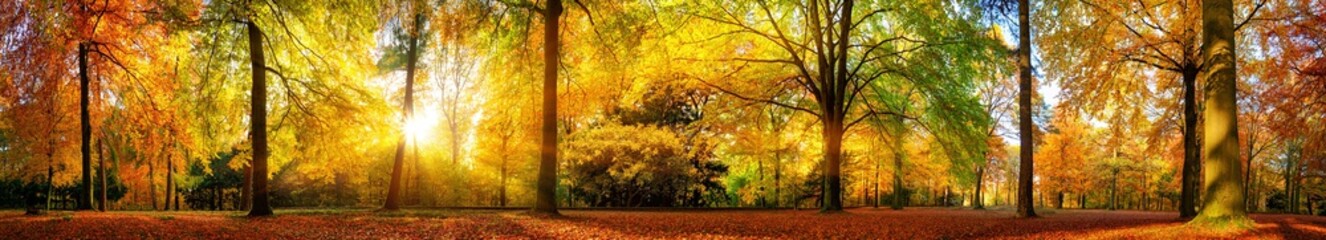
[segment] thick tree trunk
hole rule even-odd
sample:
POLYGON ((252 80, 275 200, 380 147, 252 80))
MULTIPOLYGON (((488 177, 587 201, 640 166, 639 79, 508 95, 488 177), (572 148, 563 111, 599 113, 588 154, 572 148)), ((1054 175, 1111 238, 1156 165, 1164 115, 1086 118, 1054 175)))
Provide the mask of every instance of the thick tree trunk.
POLYGON ((1033 134, 1034 128, 1032 120, 1032 79, 1030 59, 1031 37, 1029 29, 1031 26, 1029 20, 1029 5, 1028 0, 1018 0, 1019 33, 1018 62, 1019 72, 1019 112, 1020 146, 1020 167, 1018 179, 1017 206, 1016 216, 1025 218, 1036 216, 1033 205, 1033 151, 1034 147, 1033 134))
POLYGON ((1203 207, 1194 221, 1248 221, 1242 189, 1241 168, 1237 129, 1236 84, 1237 80, 1236 65, 1237 61, 1233 17, 1234 7, 1231 0, 1202 0, 1203 42, 1201 54, 1207 67, 1204 112, 1204 137, 1203 154, 1207 160, 1204 165, 1205 187, 1203 198, 1203 207))
POLYGON ((842 119, 839 117, 829 117, 823 123, 824 131, 823 135, 825 142, 825 165, 823 169, 824 177, 822 196, 824 201, 821 207, 821 213, 827 213, 838 212, 842 210, 841 166, 842 162, 842 119))
POLYGON ((269 149, 268 149, 266 129, 267 125, 266 82, 266 69, 263 52, 262 32, 254 22, 246 22, 247 28, 252 77, 250 120, 250 130, 252 157, 252 205, 248 216, 269 216, 273 213, 268 200, 267 182, 269 149))
POLYGON ((1198 120, 1196 109, 1196 100, 1195 96, 1197 75, 1200 71, 1194 67, 1182 70, 1183 92, 1183 119, 1184 123, 1183 134, 1184 158, 1181 174, 1180 218, 1194 218, 1197 213, 1196 208, 1200 169, 1201 165, 1200 152, 1198 145, 1196 131, 1198 120))
POLYGON ((92 177, 91 146, 91 131, 89 107, 89 87, 90 81, 87 56, 89 52, 88 43, 80 43, 78 51, 80 100, 79 104, 80 108, 81 142, 82 183, 82 187, 77 194, 77 210, 92 210, 93 184, 92 177))
MULTIPOLYGON (((825 178, 823 190, 821 213, 833 213, 842 211, 842 188, 841 184, 842 146, 843 134, 845 129, 844 120, 847 113, 845 94, 835 87, 823 87, 821 96, 828 101, 820 105, 825 108, 821 111, 824 121, 825 155, 825 178)), ((847 75, 847 50, 852 24, 852 16, 855 0, 846 0, 841 3, 840 9, 835 12, 840 13, 838 30, 829 32, 838 34, 836 44, 837 51, 829 51, 837 55, 837 61, 819 60, 823 68, 820 77, 831 81, 822 82, 837 84, 850 81, 847 75), (831 66, 834 70, 830 71, 831 66)))
MULTIPOLYGON (((407 122, 411 119, 413 110, 413 89, 416 66, 418 59, 418 49, 419 33, 417 29, 422 26, 423 20, 423 15, 415 15, 414 28, 413 33, 410 37, 407 50, 406 79, 405 95, 403 107, 404 118, 402 122, 407 122)), ((401 200, 401 187, 403 176, 405 156, 406 138, 403 131, 397 145, 393 163, 392 172, 387 195, 382 209, 390 211, 399 209, 401 200)))
POLYGON ((558 215, 556 194, 558 153, 557 148, 557 83, 560 48, 559 22, 563 9, 562 0, 548 0, 544 9, 544 69, 542 119, 540 154, 540 162, 537 182, 536 203, 533 211, 541 214, 558 215))

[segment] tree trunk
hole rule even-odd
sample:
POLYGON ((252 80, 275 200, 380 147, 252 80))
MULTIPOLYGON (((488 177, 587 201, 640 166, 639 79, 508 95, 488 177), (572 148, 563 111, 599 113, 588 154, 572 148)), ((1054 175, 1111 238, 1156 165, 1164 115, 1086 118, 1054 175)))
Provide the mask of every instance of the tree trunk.
POLYGON ((1234 7, 1231 0, 1202 0, 1203 42, 1201 54, 1207 66, 1204 112, 1204 142, 1203 153, 1207 161, 1204 165, 1205 185, 1202 210, 1194 221, 1248 221, 1242 189, 1243 183, 1239 176, 1242 172, 1239 157, 1236 94, 1236 45, 1233 18, 1234 7))
MULTIPOLYGON (((405 97, 403 107, 404 116, 403 123, 407 123, 412 118, 413 100, 413 89, 416 66, 418 59, 417 52, 419 47, 418 45, 419 33, 417 29, 422 26, 423 16, 420 14, 415 15, 414 28, 408 42, 407 53, 405 97)), ((400 136, 393 161, 392 172, 387 195, 382 210, 399 210, 401 199, 401 182, 403 178, 405 149, 406 145, 406 138, 403 132, 400 136)))
POLYGON ((880 180, 881 163, 876 159, 875 164, 874 189, 874 196, 875 198, 873 202, 873 208, 879 208, 880 198, 879 199, 880 193, 880 180))
POLYGON ((1112 175, 1111 184, 1110 188, 1109 205, 1108 210, 1114 210, 1118 209, 1117 204, 1118 180, 1119 170, 1114 168, 1112 175))
POLYGON ((544 10, 544 57, 543 106, 540 153, 540 162, 537 182, 536 203, 533 211, 544 214, 558 215, 556 194, 557 178, 557 105, 557 82, 560 54, 560 47, 559 22, 563 9, 562 0, 549 0, 544 10))
POLYGON ((1063 209, 1065 198, 1065 194, 1063 191, 1059 191, 1057 194, 1057 199, 1055 208, 1058 209, 1063 209))
MULTIPOLYGON (((48 165, 48 172, 46 180, 46 188, 47 192, 45 196, 46 202, 45 206, 46 212, 50 210, 52 203, 52 196, 54 192, 53 189, 53 178, 54 172, 53 167, 54 163, 48 165)), ((53 154, 48 154, 48 159, 54 159, 50 157, 53 154)))
POLYGON ((1087 194, 1085 193, 1081 193, 1079 196, 1079 208, 1082 209, 1087 209, 1087 194))
POLYGON ((985 209, 983 203, 983 195, 982 189, 983 191, 984 175, 985 168, 986 167, 982 166, 977 168, 977 180, 976 185, 975 192, 973 196, 973 201, 974 209, 985 209))
POLYGON ((782 197, 781 192, 781 156, 781 152, 775 152, 775 156, 774 183, 774 207, 781 207, 781 201, 782 197))
POLYGON ((1246 211, 1251 212, 1255 208, 1255 204, 1251 202, 1254 200, 1250 194, 1253 184, 1251 180, 1254 171, 1253 164, 1257 153, 1253 148, 1258 139, 1255 137, 1256 132, 1252 132, 1248 134, 1247 144, 1247 152, 1246 163, 1244 164, 1245 168, 1243 181, 1244 185, 1242 190, 1245 197, 1245 203, 1246 211))
POLYGON ((1181 193, 1179 210, 1181 218, 1191 218, 1197 215, 1196 207, 1198 187, 1198 177, 1201 165, 1200 152, 1198 145, 1196 131, 1198 117, 1196 111, 1196 101, 1195 96, 1197 75, 1200 71, 1194 67, 1181 71, 1183 84, 1183 119, 1184 123, 1183 134, 1184 158, 1181 173, 1181 193))
POLYGON ((105 153, 103 143, 100 139, 97 143, 97 152, 99 162, 100 182, 97 187, 99 188, 98 197, 98 210, 104 212, 107 210, 107 173, 105 158, 105 153))
POLYGON ((82 187, 77 194, 77 210, 92 210, 93 185, 92 180, 91 143, 91 131, 89 107, 89 85, 90 81, 87 56, 89 52, 88 43, 80 43, 78 53, 80 96, 80 115, 81 139, 82 187))
POLYGON ((262 32, 254 22, 246 22, 247 28, 252 75, 250 131, 252 156, 252 206, 248 216, 269 216, 273 213, 268 201, 267 177, 268 173, 267 162, 270 153, 268 148, 266 126, 267 128, 266 79, 266 69, 263 52, 262 32))
POLYGON ((249 166, 245 166, 243 170, 244 178, 241 183, 240 195, 239 204, 239 210, 245 211, 250 210, 251 204, 252 186, 251 188, 253 176, 251 162, 249 166))
POLYGON ((155 182, 155 167, 151 160, 149 161, 148 168, 148 180, 149 196, 153 211, 154 210, 159 210, 157 198, 157 192, 155 182))
POLYGON ((164 210, 169 211, 173 202, 175 195, 173 170, 173 160, 171 160, 171 156, 168 152, 166 160, 167 164, 166 169, 166 179, 165 188, 166 188, 164 193, 165 197, 165 201, 164 210))
POLYGON ((502 138, 501 148, 504 152, 501 154, 500 169, 500 182, 499 205, 502 207, 506 207, 508 202, 507 193, 508 165, 508 157, 506 154, 508 147, 510 135, 504 135, 502 138))
MULTIPOLYGON (((451 157, 453 166, 458 166, 458 160, 459 162, 461 148, 460 147, 460 134, 458 129, 458 125, 454 119, 450 120, 448 125, 450 133, 451 139, 451 157)), ((453 113, 453 118, 455 118, 453 113)))
POLYGON ((895 135, 893 151, 894 155, 893 188, 894 195, 892 200, 891 209, 895 210, 899 210, 903 209, 907 195, 903 184, 902 171, 904 159, 906 156, 906 152, 902 143, 904 139, 904 132, 899 131, 895 135))
POLYGON ((1027 218, 1036 216, 1033 205, 1033 150, 1034 146, 1033 135, 1034 128, 1032 120, 1032 79, 1030 59, 1031 37, 1029 29, 1031 26, 1029 20, 1029 5, 1028 0, 1018 0, 1019 34, 1018 60, 1019 72, 1019 110, 1020 146, 1020 168, 1018 180, 1017 216, 1027 218))

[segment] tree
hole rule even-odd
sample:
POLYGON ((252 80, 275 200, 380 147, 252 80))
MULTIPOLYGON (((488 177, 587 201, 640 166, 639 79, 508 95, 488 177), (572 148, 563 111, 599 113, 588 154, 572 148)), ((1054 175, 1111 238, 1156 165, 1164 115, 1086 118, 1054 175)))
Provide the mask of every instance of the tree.
POLYGON ((1019 44, 1017 50, 1017 63, 1019 71, 1019 103, 1020 163, 1017 211, 1017 216, 1027 218, 1036 216, 1033 206, 1033 154, 1034 144, 1033 135, 1034 127, 1031 116, 1032 89, 1031 62, 1031 43, 1028 0, 1018 0, 1018 12, 1019 24, 1018 33, 1019 44))
POLYGON ((563 8, 561 0, 549 0, 543 10, 544 28, 544 67, 542 120, 540 154, 540 161, 537 182, 536 202, 533 211, 541 214, 558 215, 556 194, 558 158, 557 140, 557 82, 560 58, 560 36, 559 23, 563 8))
MULTIPOLYGON (((251 172, 248 182, 252 189, 250 216, 271 216, 269 180, 273 172, 280 173, 291 161, 292 151, 312 157, 345 156, 345 151, 328 153, 327 148, 353 149, 346 146, 349 141, 315 141, 319 135, 357 131, 373 121, 361 120, 359 114, 373 109, 365 106, 373 100, 367 99, 359 77, 368 61, 361 60, 368 51, 363 48, 371 37, 374 18, 365 15, 377 12, 375 2, 365 1, 324 2, 246 1, 213 1, 208 3, 202 16, 193 20, 209 39, 196 50, 206 57, 198 66, 201 91, 218 97, 243 99, 229 94, 244 95, 241 89, 248 90, 248 146, 245 150, 251 172), (251 78, 250 86, 230 86, 227 77, 245 75, 251 78), (299 68, 288 68, 290 62, 298 63, 299 68), (277 113, 276 118, 268 119, 268 112, 277 113), (287 124, 300 126, 298 131, 292 130, 287 124), (268 73, 276 77, 268 84, 268 73), (268 102, 269 93, 278 97, 268 102), (275 123, 273 129, 268 129, 269 121, 275 123)), ((214 146, 233 147, 245 141, 241 134, 233 138, 222 135, 214 146)), ((209 120, 227 124, 231 117, 209 120)))
MULTIPOLYGON (((905 82, 918 82, 920 95, 929 95, 951 89, 935 88, 944 84, 932 83, 946 78, 969 79, 969 72, 953 71, 926 67, 937 61, 974 61, 985 56, 967 47, 982 46, 983 38, 975 37, 978 28, 969 21, 976 16, 966 13, 947 11, 957 6, 970 6, 972 2, 926 2, 905 4, 869 1, 858 6, 855 0, 841 1, 813 1, 809 3, 757 1, 751 4, 700 5, 694 14, 703 19, 726 27, 718 37, 712 37, 709 41, 730 40, 745 44, 765 43, 775 45, 772 49, 736 47, 719 51, 733 55, 708 59, 686 58, 692 61, 710 61, 731 63, 717 76, 696 75, 699 80, 723 93, 743 100, 793 109, 819 118, 823 148, 822 213, 840 212, 842 207, 842 160, 844 134, 858 123, 872 117, 895 116, 917 119, 886 108, 868 108, 865 99, 885 95, 899 95, 903 88, 878 88, 905 82), (790 104, 772 100, 770 96, 757 95, 714 82, 719 80, 732 81, 735 75, 747 69, 769 67, 772 74, 758 74, 763 89, 792 89, 806 93, 806 99, 790 104), (892 24, 868 24, 884 18, 899 25, 914 26, 920 29, 899 28, 892 24), (934 14, 919 18, 934 9, 944 9, 941 19, 934 19, 934 14), (876 89, 889 89, 885 93, 876 89)), ((954 88, 970 87, 969 81, 963 81, 954 88)))
MULTIPOLYGON (((405 95, 402 107, 402 122, 408 122, 413 120, 414 96, 414 87, 417 65, 419 58, 419 50, 422 44, 420 40, 423 36, 425 26, 425 12, 429 7, 418 1, 411 1, 408 5, 400 7, 405 16, 413 16, 404 18, 412 18, 411 24, 399 24, 407 33, 403 36, 404 46, 400 47, 405 51, 405 95)), ((401 183, 403 178, 404 162, 407 140, 404 131, 402 131, 396 149, 392 166, 390 184, 382 210, 394 211, 400 208, 401 183)), ((403 21, 403 18, 398 18, 397 21, 403 21)))
POLYGON ((268 158, 270 154, 267 142, 267 101, 266 68, 264 58, 262 32, 254 22, 245 22, 248 38, 252 78, 250 109, 250 128, 253 174, 254 178, 251 182, 253 189, 253 195, 250 200, 252 205, 248 215, 252 217, 257 216, 268 216, 273 214, 272 209, 269 204, 267 184, 268 180, 268 158))
MULTIPOLYGON (((1038 25, 1045 29, 1039 34, 1045 40, 1047 51, 1078 53, 1050 55, 1045 60, 1049 75, 1061 82, 1070 101, 1097 103, 1076 105, 1095 115, 1107 110, 1108 103, 1127 104, 1156 101, 1152 99, 1171 95, 1158 93, 1178 92, 1180 105, 1160 104, 1166 108, 1178 108, 1181 115, 1183 158, 1181 183, 1180 217, 1190 218, 1196 215, 1202 153, 1199 148, 1200 104, 1198 96, 1198 78, 1205 65, 1199 55, 1200 1, 1049 1, 1041 17, 1063 19, 1059 21, 1046 21, 1038 25), (1104 59, 1101 61, 1084 61, 1084 59, 1104 59)), ((1267 1, 1259 1, 1256 6, 1252 6, 1237 28, 1241 27, 1255 17, 1267 1)), ((1169 124, 1156 124, 1163 129, 1169 124)), ((1154 136, 1152 140, 1165 140, 1154 136)), ((1118 118, 1109 120, 1117 123, 1118 118)))
POLYGON ((1205 186, 1202 209, 1192 223, 1232 223, 1242 227, 1251 227, 1251 220, 1247 218, 1244 198, 1241 165, 1239 158, 1236 93, 1236 65, 1237 61, 1235 35, 1234 8, 1232 0, 1210 0, 1202 2, 1202 30, 1203 42, 1201 54, 1207 65, 1204 75, 1207 82, 1205 92, 1205 130, 1203 153, 1207 158, 1204 166, 1205 186))

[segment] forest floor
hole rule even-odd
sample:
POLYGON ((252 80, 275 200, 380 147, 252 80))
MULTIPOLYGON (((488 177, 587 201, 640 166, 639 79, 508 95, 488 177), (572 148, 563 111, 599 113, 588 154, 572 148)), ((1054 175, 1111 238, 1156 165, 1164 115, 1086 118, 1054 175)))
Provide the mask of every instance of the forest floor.
POLYGON ((276 217, 248 218, 241 212, 78 212, 57 211, 38 216, 26 216, 15 210, 0 211, 0 239, 69 239, 73 238, 154 239, 206 239, 210 238, 245 239, 289 238, 302 239, 386 238, 503 239, 624 239, 647 238, 723 239, 772 238, 821 239, 1136 239, 1246 238, 1251 239, 1326 239, 1326 217, 1293 215, 1253 214, 1256 224, 1252 230, 1240 232, 1216 232, 1188 227, 1172 212, 1081 210, 1044 211, 1043 217, 1031 219, 1015 219, 1011 211, 928 208, 910 208, 900 211, 860 208, 841 214, 822 215, 810 210, 701 210, 633 211, 577 210, 563 211, 564 217, 552 218, 528 216, 521 211, 475 210, 406 210, 390 213, 381 213, 364 210, 278 210, 276 217))

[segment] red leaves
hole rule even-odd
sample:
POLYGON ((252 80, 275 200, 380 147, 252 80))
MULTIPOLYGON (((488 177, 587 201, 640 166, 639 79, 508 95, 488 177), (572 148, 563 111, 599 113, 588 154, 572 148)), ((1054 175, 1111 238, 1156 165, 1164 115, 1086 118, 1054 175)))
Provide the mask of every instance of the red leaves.
POLYGON ((1017 239, 1141 238, 1174 239, 1221 237, 1306 239, 1326 237, 1326 218, 1290 215, 1252 215, 1258 223, 1253 230, 1241 233, 1217 233, 1188 227, 1171 212, 1099 211, 1062 211, 1035 219, 1013 219, 1011 212, 913 208, 902 211, 863 209, 850 210, 847 214, 821 215, 811 211, 763 210, 742 211, 730 210, 654 211, 627 212, 615 211, 564 211, 566 218, 536 218, 512 212, 409 211, 396 214, 378 214, 361 211, 282 212, 271 218, 244 218, 234 213, 192 212, 154 213, 132 212, 62 212, 33 217, 14 211, 0 212, 0 237, 20 239, 117 238, 208 239, 221 238, 244 239, 290 238, 299 239, 429 238, 456 239, 498 238, 535 239, 655 239, 659 238, 722 239, 1017 239))

